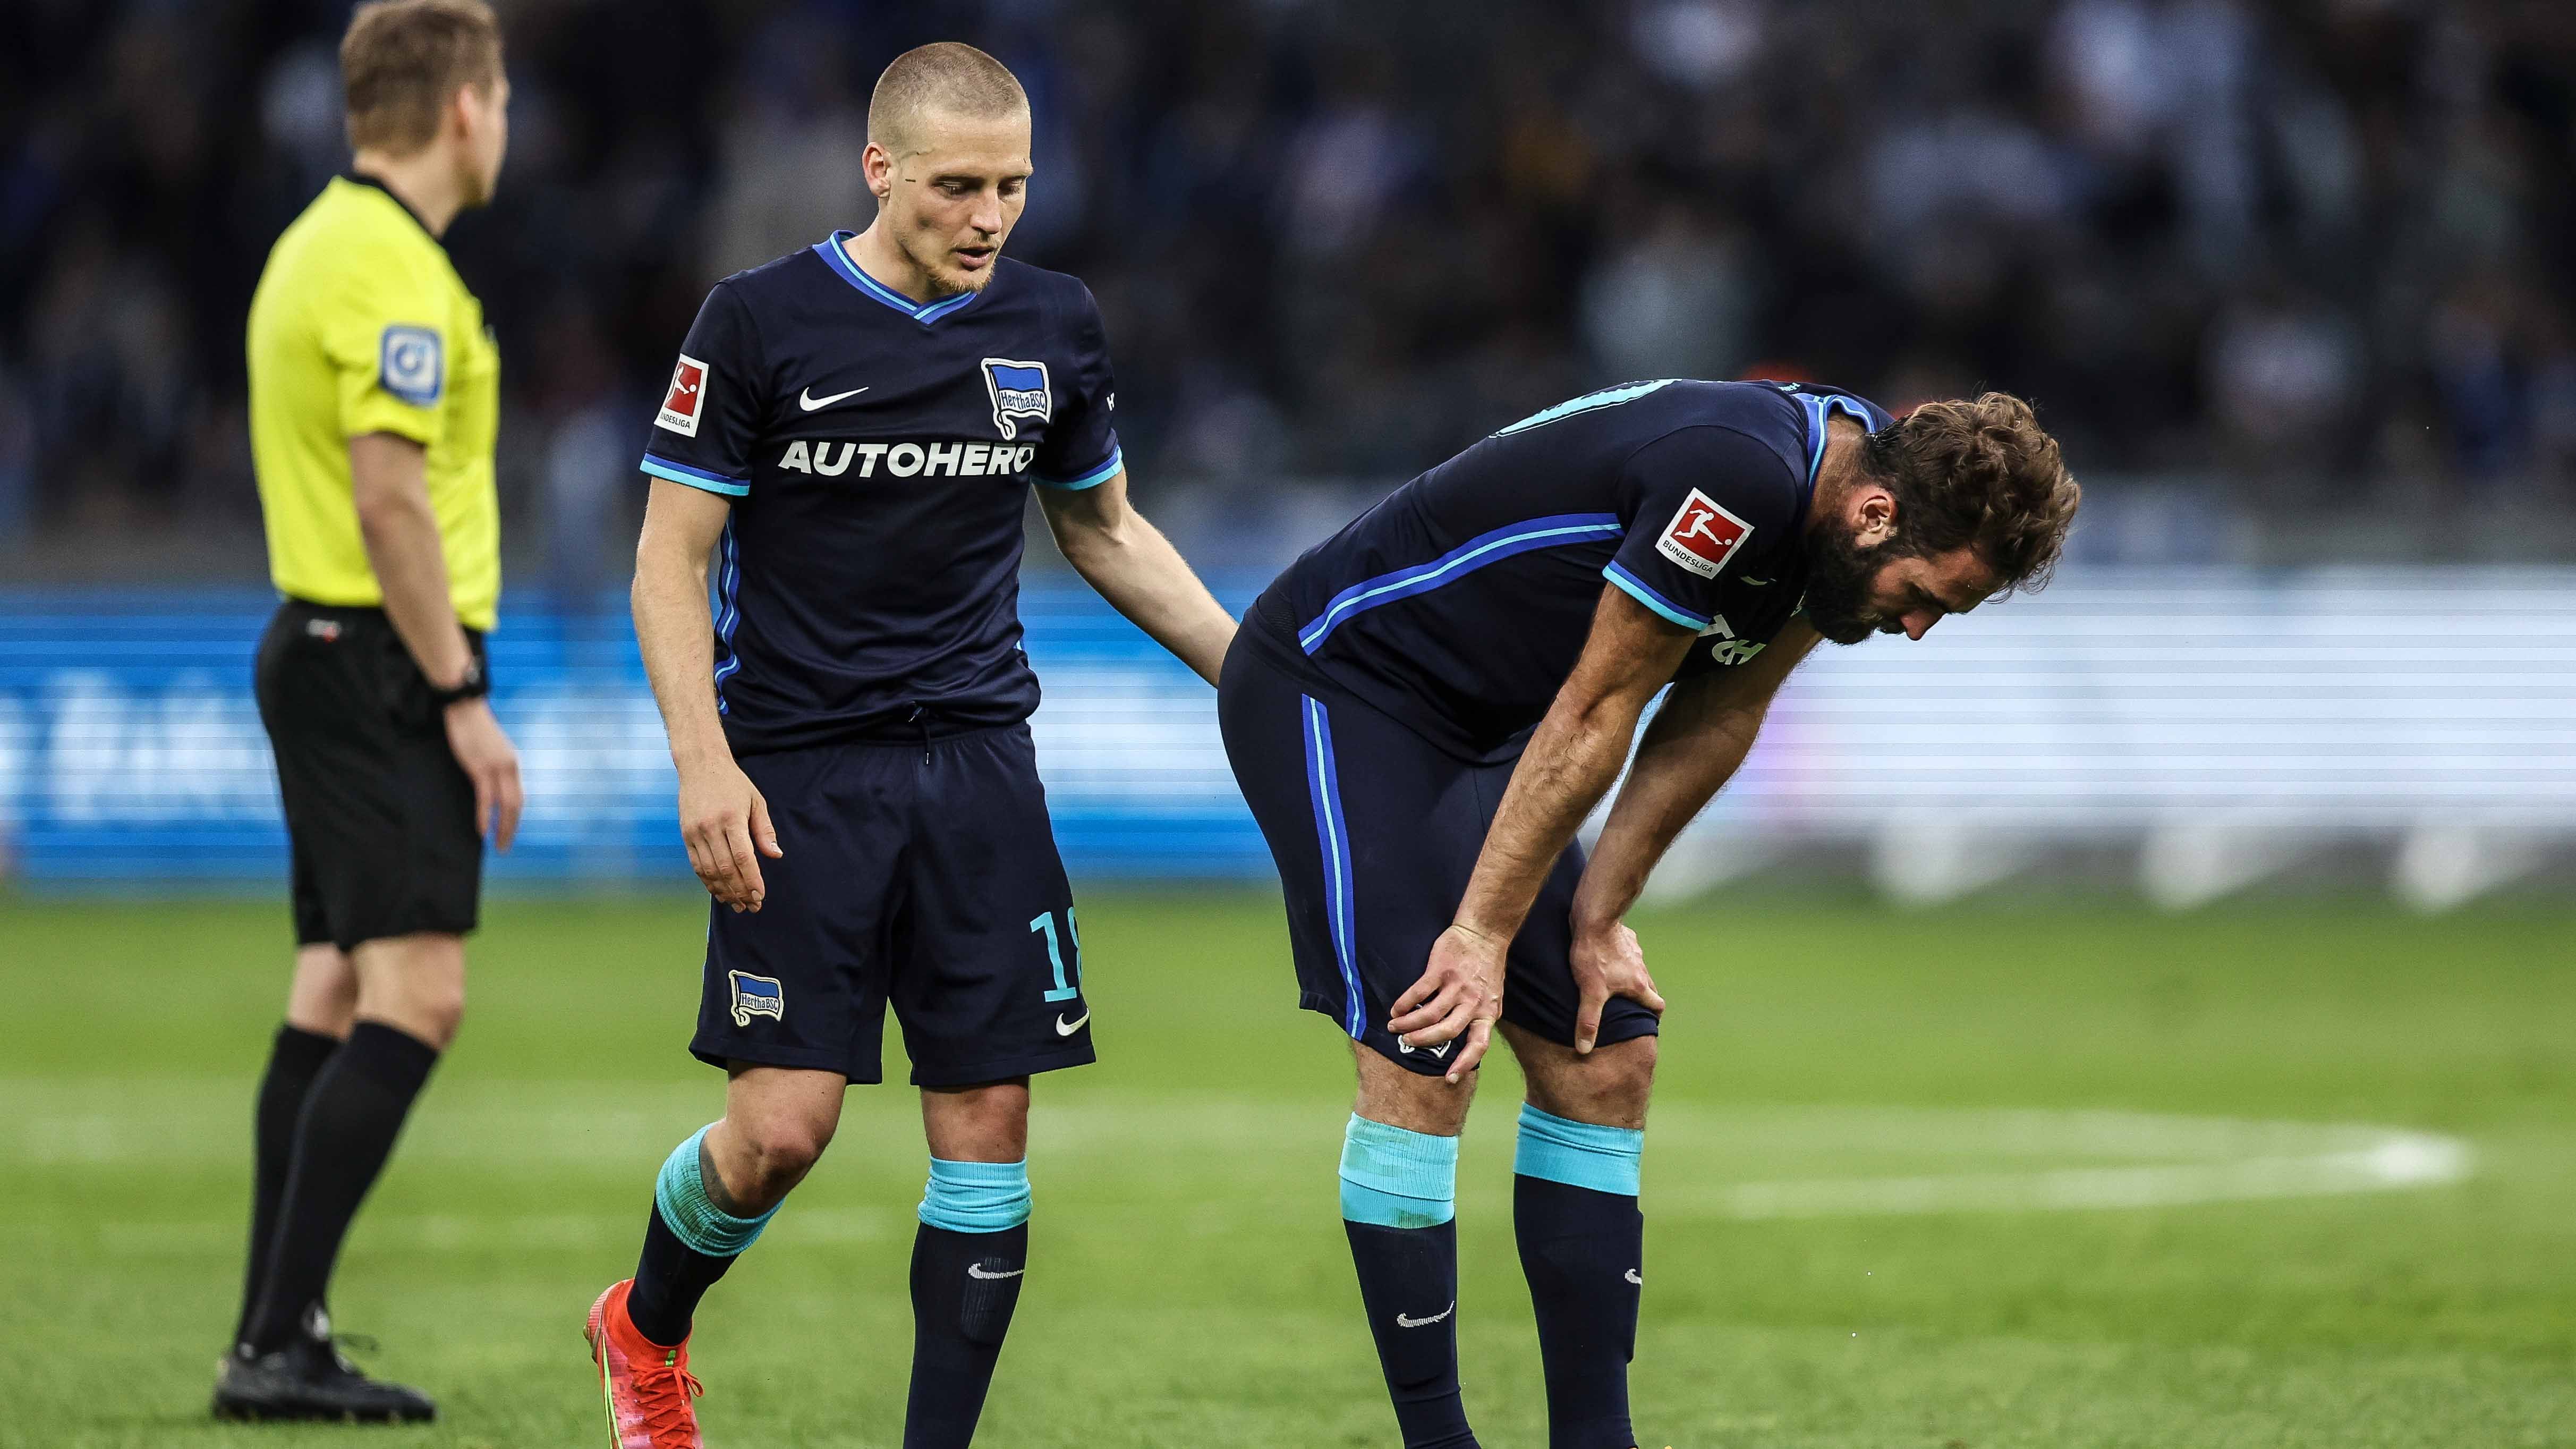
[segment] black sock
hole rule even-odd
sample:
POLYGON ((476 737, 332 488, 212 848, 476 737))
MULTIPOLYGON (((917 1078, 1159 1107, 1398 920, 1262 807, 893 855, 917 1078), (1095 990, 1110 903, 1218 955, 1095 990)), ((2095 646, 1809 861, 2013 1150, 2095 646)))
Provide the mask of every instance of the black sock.
POLYGON ((1026 1223, 992 1232, 963 1232, 922 1224, 917 1232, 909 1279, 917 1327, 903 1444, 904 1449, 964 1449, 971 1441, 1019 1294, 1027 1259, 1028 1233, 1026 1223))
POLYGON ((711 1286, 725 1274, 739 1255, 720 1256, 700 1251, 683 1242, 665 1220, 657 1203, 651 1212, 644 1244, 627 1302, 629 1319, 647 1341, 667 1347, 678 1346, 690 1335, 695 1308, 711 1286))
POLYGON ((1635 1444, 1628 1411, 1627 1370, 1633 1355, 1642 1285, 1642 1218, 1637 1198, 1516 1174, 1514 1207, 1516 1239, 1536 1314, 1550 1419, 1550 1449, 1626 1449, 1635 1444))
POLYGON ((1456 1345, 1457 1266, 1455 1221, 1426 1227, 1400 1228, 1344 1220, 1364 1303, 1406 1449, 1473 1449, 1476 1443, 1463 1411, 1456 1345))
POLYGON ((243 1296, 233 1340, 237 1344, 246 1337, 267 1272, 278 1213, 291 1167, 295 1128, 312 1082, 342 1043, 336 1038, 281 1024, 255 1101, 254 1178, 248 1259, 243 1296))
POLYGON ((323 1303, 335 1261, 353 1216, 380 1172, 409 1109, 439 1056, 435 1048, 391 1026, 362 1021, 312 1083, 295 1131, 293 1161, 281 1204, 265 1283, 244 1340, 261 1352, 274 1351, 295 1336, 323 1303))

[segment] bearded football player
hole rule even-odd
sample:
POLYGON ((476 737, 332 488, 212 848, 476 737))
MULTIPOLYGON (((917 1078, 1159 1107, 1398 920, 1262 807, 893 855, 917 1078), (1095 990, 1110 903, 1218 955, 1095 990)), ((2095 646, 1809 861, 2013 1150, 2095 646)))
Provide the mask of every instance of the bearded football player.
POLYGON ((1631 1449, 1626 1377, 1644 1285, 1641 1154, 1663 1002, 1625 915, 1666 847, 1741 765, 1779 685, 1816 644, 1924 634, 1998 594, 2044 583, 2071 523, 2080 492, 2028 405, 2004 394, 1920 406, 1903 419, 1835 388, 1657 380, 1597 391, 1511 424, 1412 481, 1294 564, 1258 599, 1225 661, 1219 693, 1224 744, 1283 879, 1301 1005, 1329 1017, 1347 1038, 1359 1079, 1339 1171, 1340 1206, 1368 1320, 1407 1449, 1474 1445, 1459 1391, 1454 1193, 1458 1143, 1484 1054, 1499 1029, 1527 1079, 1515 1160, 1514 1221, 1542 1350, 1553 1449, 1631 1449), (1575 833, 1631 757, 1635 761, 1588 858, 1575 833))

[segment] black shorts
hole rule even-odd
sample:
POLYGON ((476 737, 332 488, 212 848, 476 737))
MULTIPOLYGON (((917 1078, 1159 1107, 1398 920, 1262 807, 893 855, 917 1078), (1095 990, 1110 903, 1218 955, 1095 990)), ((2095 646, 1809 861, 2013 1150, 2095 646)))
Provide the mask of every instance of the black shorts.
POLYGON ((699 1023, 690 1050, 702 1060, 830 1070, 856 1083, 880 1083, 883 1013, 891 1001, 918 1086, 966 1086, 1089 1063, 1094 1055, 1069 883, 1053 837, 1029 729, 1023 724, 903 744, 843 744, 747 756, 739 762, 767 803, 784 858, 758 860, 766 891, 762 910, 739 913, 713 902, 699 1023))
MULTIPOLYGON (((1302 1007, 1330 1016, 1353 1038, 1422 1076, 1442 1074, 1452 1045, 1420 1049, 1401 1045, 1386 1028, 1394 1000, 1422 977, 1434 940, 1450 926, 1516 762, 1478 764, 1461 761, 1368 704, 1295 676, 1268 652, 1282 648, 1247 622, 1225 660, 1218 696, 1226 753, 1281 874, 1302 1007)), ((1570 910, 1585 858, 1578 843, 1557 859, 1507 955, 1503 1019, 1550 1041, 1572 1047, 1579 997, 1570 969, 1570 910)), ((1658 1033, 1657 1017, 1640 1003, 1616 996, 1606 1004, 1597 1043, 1603 1045, 1658 1033)))
MULTIPOLYGON (((275 613, 260 643, 254 673, 255 697, 274 752, 291 852, 292 907, 298 945, 332 944, 346 951, 366 941, 425 932, 463 935, 477 924, 483 850, 474 815, 474 791, 448 744, 443 710, 385 614, 375 608, 322 606, 289 599, 275 613)), ((467 636, 479 658, 483 640, 471 629, 467 636)))

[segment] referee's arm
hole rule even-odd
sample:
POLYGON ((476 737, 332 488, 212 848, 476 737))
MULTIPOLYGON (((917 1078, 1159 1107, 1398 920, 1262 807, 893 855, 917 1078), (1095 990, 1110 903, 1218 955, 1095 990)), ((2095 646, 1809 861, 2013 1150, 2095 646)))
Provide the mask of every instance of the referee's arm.
MULTIPOLYGON (((426 484, 426 449, 415 440, 387 432, 372 432, 349 439, 353 499, 365 550, 382 594, 385 613, 425 677, 438 689, 462 684, 475 658, 454 610, 442 541, 426 484)), ((524 801, 516 752, 483 697, 474 697, 445 707, 445 727, 451 750, 474 786, 477 829, 504 851, 513 841, 524 801)))

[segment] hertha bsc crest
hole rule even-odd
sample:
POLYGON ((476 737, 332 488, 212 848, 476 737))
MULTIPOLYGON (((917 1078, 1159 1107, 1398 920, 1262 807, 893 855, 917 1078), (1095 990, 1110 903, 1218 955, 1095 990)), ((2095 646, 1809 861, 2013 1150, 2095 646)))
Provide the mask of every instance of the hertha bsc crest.
POLYGON ((1051 419, 1051 390, 1048 370, 1044 362, 1027 362, 987 357, 982 360, 982 368, 993 404, 993 420, 1001 438, 1008 440, 1017 438, 1017 418, 1026 417, 1044 421, 1051 419))
POLYGON ((776 979, 737 971, 728 971, 732 995, 731 1018, 738 1028, 747 1027, 754 1016, 761 1016, 783 1021, 784 1002, 782 984, 776 979))

